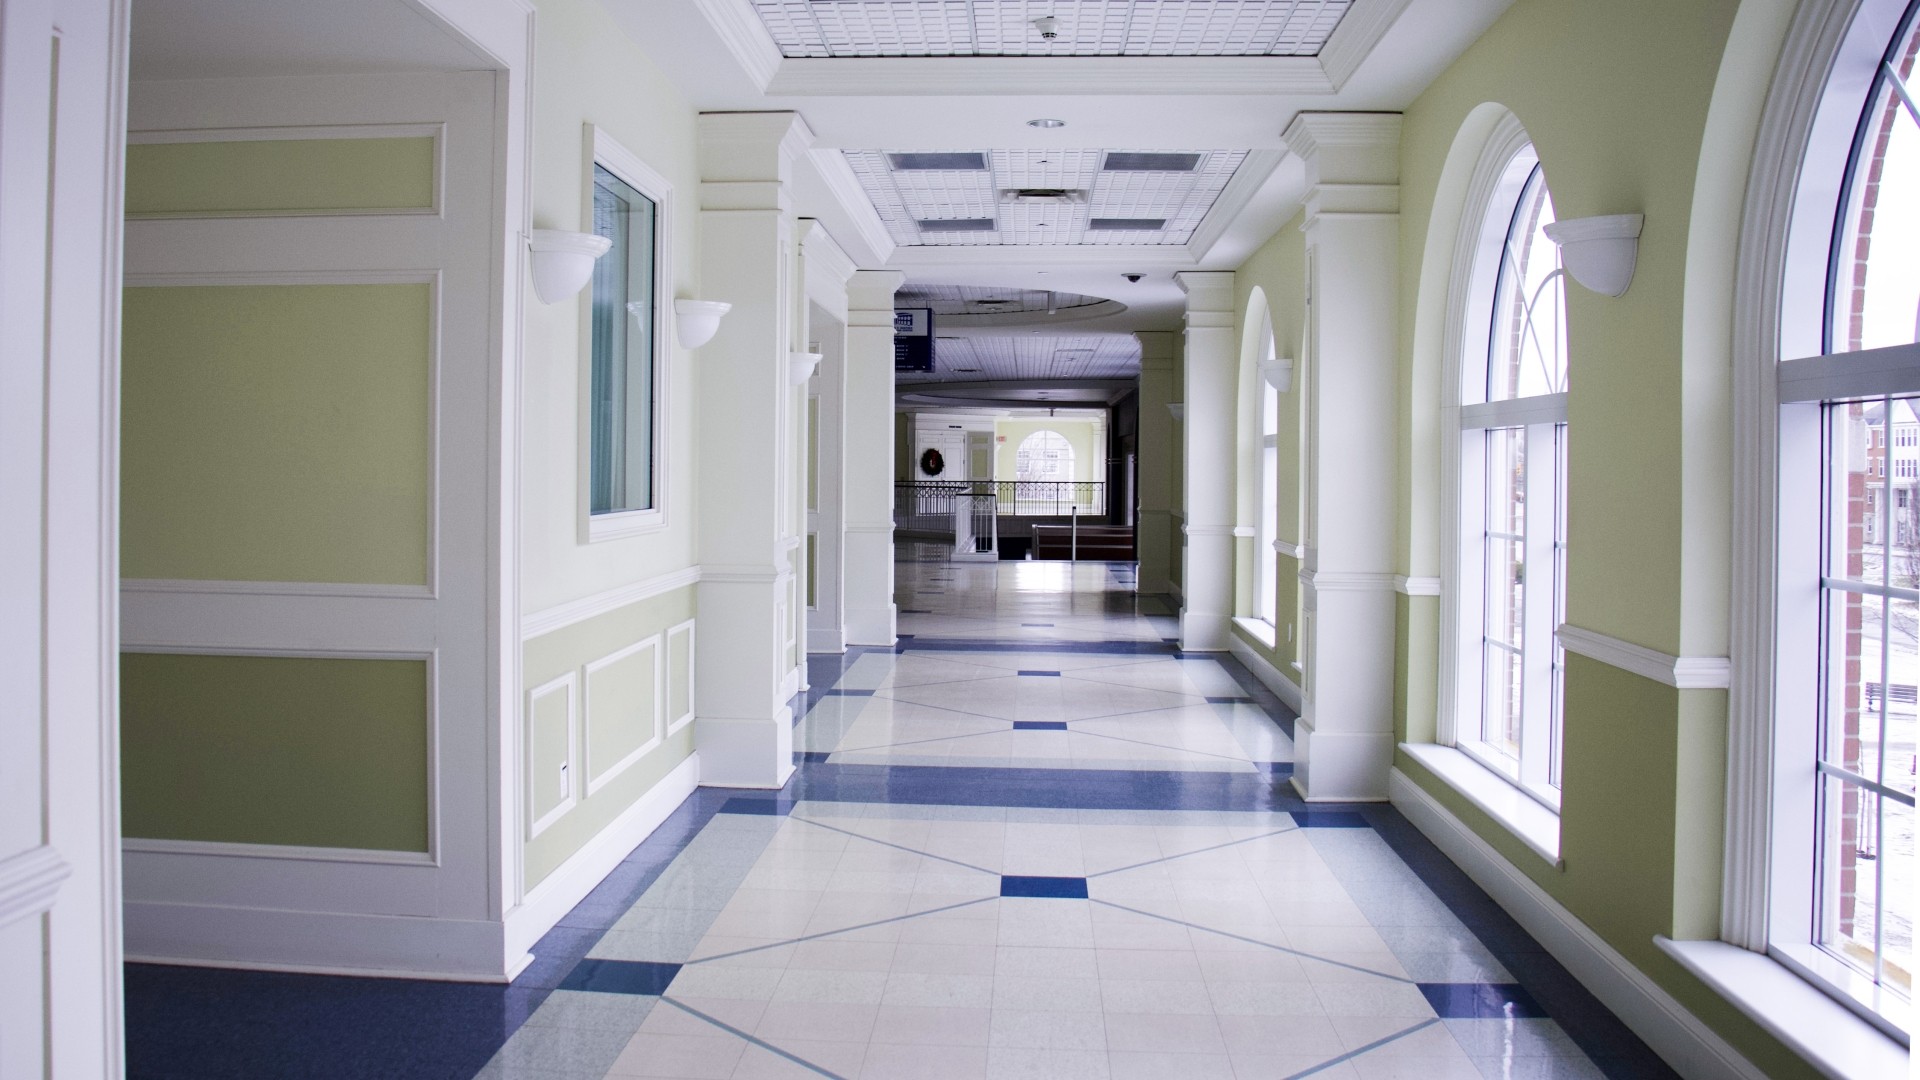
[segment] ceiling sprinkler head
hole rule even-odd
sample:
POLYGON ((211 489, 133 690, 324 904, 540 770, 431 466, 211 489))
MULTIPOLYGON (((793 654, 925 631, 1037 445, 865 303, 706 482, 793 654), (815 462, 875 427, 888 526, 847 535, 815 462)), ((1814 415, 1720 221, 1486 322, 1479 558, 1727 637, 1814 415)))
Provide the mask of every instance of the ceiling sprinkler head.
POLYGON ((1052 40, 1058 38, 1057 19, 1052 16, 1044 16, 1032 20, 1032 24, 1044 40, 1052 40))

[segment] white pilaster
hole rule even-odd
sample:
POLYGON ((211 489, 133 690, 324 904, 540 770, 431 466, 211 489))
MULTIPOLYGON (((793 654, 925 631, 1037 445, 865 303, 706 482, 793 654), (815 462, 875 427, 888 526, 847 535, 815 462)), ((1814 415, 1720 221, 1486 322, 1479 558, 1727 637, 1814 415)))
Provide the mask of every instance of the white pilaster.
POLYGON ((1234 331, 1234 274, 1230 272, 1182 272, 1174 276, 1187 296, 1185 347, 1184 501, 1186 544, 1182 576, 1181 648, 1185 650, 1223 651, 1230 647, 1230 622, 1233 611, 1235 381, 1237 353, 1234 331))
POLYGON ((897 610, 894 601, 893 522, 894 394, 893 345, 893 297, 905 277, 898 271, 857 271, 849 281, 846 356, 845 467, 842 491, 846 524, 844 564, 847 644, 889 646, 896 642, 897 610))
POLYGON ((1170 570, 1179 549, 1174 532, 1174 424, 1167 405, 1177 400, 1173 377, 1173 335, 1168 332, 1136 332, 1142 351, 1138 414, 1138 466, 1139 516, 1137 527, 1138 589, 1141 594, 1165 594, 1171 590, 1170 570))
POLYGON ((1393 747, 1392 700, 1394 649, 1393 537, 1394 445, 1381 436, 1383 419, 1396 415, 1399 115, 1301 113, 1284 135, 1289 147, 1305 160, 1308 189, 1306 220, 1309 379, 1308 517, 1301 579, 1307 619, 1305 702, 1296 733, 1295 787, 1310 801, 1384 800, 1393 747))
POLYGON ((844 504, 847 397, 846 328, 848 313, 847 286, 856 266, 817 221, 804 220, 801 245, 807 311, 807 349, 817 346, 823 357, 806 393, 816 418, 802 445, 802 455, 811 441, 811 479, 803 477, 803 489, 809 491, 803 528, 813 544, 814 557, 809 568, 812 602, 806 606, 807 652, 843 653, 847 642, 845 592, 846 513, 844 504))
POLYGON ((699 436, 701 649, 697 652, 698 719, 696 729, 703 784, 779 788, 793 771, 791 698, 801 683, 796 648, 796 560, 803 557, 796 532, 795 391, 789 378, 796 305, 794 233, 789 194, 791 165, 813 138, 796 113, 704 113, 700 118, 702 298, 733 304, 714 340, 697 354, 700 369, 699 436))

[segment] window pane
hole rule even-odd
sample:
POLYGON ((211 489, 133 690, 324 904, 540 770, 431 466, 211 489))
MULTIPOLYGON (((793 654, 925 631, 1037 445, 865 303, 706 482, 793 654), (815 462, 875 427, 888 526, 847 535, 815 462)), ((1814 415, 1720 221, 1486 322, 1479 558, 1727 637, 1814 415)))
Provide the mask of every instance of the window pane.
POLYGON ((595 514, 650 508, 653 504, 653 282, 655 239, 654 202, 598 164, 594 169, 594 232, 612 241, 611 249, 596 261, 591 282, 590 511, 595 514))
POLYGON ((1525 603, 1526 491, 1526 440, 1524 427, 1486 430, 1486 514, 1484 548, 1484 668, 1482 740, 1500 752, 1517 759, 1520 749, 1525 603))
POLYGON ((1535 165, 1515 205, 1500 263, 1490 332, 1486 398, 1489 402, 1558 393, 1567 389, 1567 359, 1563 277, 1556 275, 1560 267, 1558 247, 1545 236, 1544 227, 1556 219, 1540 167, 1535 165))
POLYGON ((1520 748, 1520 688, 1521 662, 1517 653, 1490 640, 1483 644, 1484 681, 1483 686, 1484 712, 1481 739, 1487 746, 1517 764, 1520 748))
POLYGON ((1567 501, 1568 424, 1558 424, 1554 428, 1555 480, 1554 590, 1553 623, 1555 629, 1552 668, 1554 675, 1551 704, 1551 744, 1548 766, 1548 783, 1557 789, 1561 784, 1565 653, 1559 642, 1556 629, 1566 623, 1567 561, 1568 548, 1567 501))
MULTIPOLYGON (((1856 351, 1920 341, 1920 263, 1912 255, 1920 246, 1920 200, 1911 196, 1920 189, 1920 124, 1900 99, 1883 68, 1882 80, 1865 114, 1836 247, 1830 351, 1856 351)), ((1912 92, 1915 26, 1909 25, 1906 41, 1892 50, 1897 71, 1912 92)))

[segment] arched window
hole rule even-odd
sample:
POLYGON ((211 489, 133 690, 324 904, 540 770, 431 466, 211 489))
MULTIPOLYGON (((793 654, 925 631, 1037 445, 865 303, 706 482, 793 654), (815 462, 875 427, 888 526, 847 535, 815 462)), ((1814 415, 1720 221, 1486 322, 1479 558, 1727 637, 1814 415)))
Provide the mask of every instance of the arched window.
POLYGON ((1910 1027, 1914 888, 1915 688, 1920 682, 1920 548, 1914 541, 1920 476, 1920 122, 1911 87, 1920 41, 1920 0, 1865 0, 1853 14, 1818 79, 1780 89, 1778 97, 1806 102, 1801 160, 1784 162, 1773 182, 1784 214, 1758 194, 1748 216, 1784 239, 1779 260, 1763 271, 1778 287, 1777 309, 1757 313, 1765 363, 1750 428, 1775 445, 1752 468, 1753 493, 1737 527, 1771 548, 1750 562, 1751 576, 1736 582, 1735 625, 1772 625, 1771 640, 1735 652, 1727 938, 1778 958, 1886 1031, 1910 1027))
POLYGON ((1074 480, 1075 456, 1070 442, 1061 433, 1044 428, 1025 437, 1017 448, 1015 465, 1016 480, 1024 482, 1070 482, 1074 480))
POLYGON ((1258 353, 1260 364, 1256 385, 1259 435, 1255 531, 1253 554, 1254 561, 1255 617, 1271 625, 1277 621, 1277 555, 1274 544, 1278 536, 1278 442, 1279 392, 1265 374, 1278 358, 1270 319, 1263 315, 1262 338, 1258 353))
POLYGON ((1451 597, 1452 725, 1453 743, 1551 808, 1559 806, 1563 654, 1554 633, 1565 615, 1568 344, 1559 251, 1543 230, 1555 217, 1539 157, 1511 117, 1497 132, 1479 166, 1463 233, 1465 278, 1456 292, 1459 363, 1454 564, 1451 597))

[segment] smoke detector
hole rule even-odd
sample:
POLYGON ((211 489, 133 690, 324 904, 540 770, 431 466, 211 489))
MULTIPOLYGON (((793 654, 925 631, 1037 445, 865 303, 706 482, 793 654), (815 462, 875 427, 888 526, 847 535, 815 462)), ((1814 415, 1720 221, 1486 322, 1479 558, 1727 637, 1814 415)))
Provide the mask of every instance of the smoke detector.
POLYGON ((1044 16, 1032 20, 1032 24, 1044 40, 1052 40, 1058 38, 1057 19, 1052 16, 1044 16))

